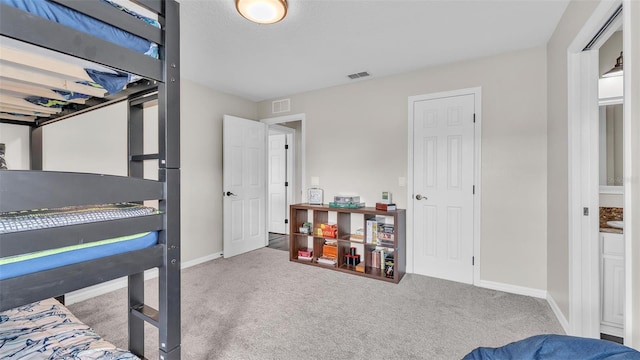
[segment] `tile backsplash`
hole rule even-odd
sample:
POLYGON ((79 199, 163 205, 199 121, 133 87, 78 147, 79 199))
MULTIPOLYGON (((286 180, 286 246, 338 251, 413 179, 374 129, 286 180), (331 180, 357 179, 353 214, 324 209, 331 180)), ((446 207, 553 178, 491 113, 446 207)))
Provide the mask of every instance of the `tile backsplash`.
POLYGON ((599 214, 600 228, 611 228, 607 225, 607 221, 619 221, 623 220, 623 208, 615 207, 600 207, 599 214))

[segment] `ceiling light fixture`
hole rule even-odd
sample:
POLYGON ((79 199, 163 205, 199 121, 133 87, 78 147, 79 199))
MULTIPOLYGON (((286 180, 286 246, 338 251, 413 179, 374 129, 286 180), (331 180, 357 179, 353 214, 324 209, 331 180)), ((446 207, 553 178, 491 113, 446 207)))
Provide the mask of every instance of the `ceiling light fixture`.
POLYGON ((280 21, 287 15, 287 4, 286 0, 236 0, 236 9, 243 17, 253 22, 260 24, 272 24, 280 21))
POLYGON ((616 64, 613 68, 602 75, 602 77, 610 77, 619 76, 623 75, 623 54, 622 51, 620 55, 616 60, 616 64))

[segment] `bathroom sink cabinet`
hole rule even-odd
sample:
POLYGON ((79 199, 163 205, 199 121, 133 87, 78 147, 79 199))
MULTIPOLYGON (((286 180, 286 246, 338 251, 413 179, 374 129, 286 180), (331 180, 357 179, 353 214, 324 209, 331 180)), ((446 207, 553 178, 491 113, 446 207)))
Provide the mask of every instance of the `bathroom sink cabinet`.
POLYGON ((606 334, 623 337, 624 333, 624 313, 625 283, 624 252, 624 234, 600 232, 600 246, 601 250, 600 263, 600 281, 602 298, 601 299, 601 332, 606 334))

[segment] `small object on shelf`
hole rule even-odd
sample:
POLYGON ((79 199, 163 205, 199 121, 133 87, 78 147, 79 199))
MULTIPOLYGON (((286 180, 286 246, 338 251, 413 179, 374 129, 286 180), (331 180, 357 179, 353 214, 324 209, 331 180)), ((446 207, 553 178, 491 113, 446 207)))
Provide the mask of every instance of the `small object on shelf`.
POLYGON ((330 202, 328 207, 335 208, 343 208, 354 209, 361 208, 365 207, 365 203, 346 203, 330 202))
POLYGON ((323 246, 323 257, 330 257, 335 259, 338 255, 338 248, 336 243, 325 243, 323 246))
POLYGON ((317 234, 322 237, 329 238, 336 238, 338 229, 337 228, 337 224, 321 224, 319 229, 318 230, 317 234))
POLYGON ((356 234, 351 234, 349 238, 350 241, 354 242, 358 242, 362 243, 364 240, 364 235, 356 234))
POLYGON ((336 261, 335 258, 328 257, 324 256, 317 258, 317 262, 320 264, 331 265, 335 266, 336 265, 336 261))
POLYGON ((346 203, 360 203, 360 196, 334 196, 334 202, 337 203, 345 204, 346 203))
POLYGON ((389 204, 383 203, 376 203, 375 207, 377 210, 386 211, 392 211, 397 209, 396 204, 394 203, 389 204))
POLYGON ((311 262, 313 258, 312 257, 302 256, 298 256, 298 260, 307 261, 311 262))
POLYGON ((322 205, 323 203, 323 190, 319 188, 310 188, 308 194, 309 204, 314 205, 322 205))
POLYGON ((307 257, 312 257, 313 253, 313 252, 311 249, 307 248, 300 248, 298 251, 298 257, 302 256, 307 257))
POLYGON ((365 264, 364 262, 360 262, 355 268, 356 272, 364 273, 365 271, 365 264))
POLYGON ((392 196, 391 192, 385 191, 383 192, 382 193, 382 198, 381 203, 388 204, 392 204, 392 196))

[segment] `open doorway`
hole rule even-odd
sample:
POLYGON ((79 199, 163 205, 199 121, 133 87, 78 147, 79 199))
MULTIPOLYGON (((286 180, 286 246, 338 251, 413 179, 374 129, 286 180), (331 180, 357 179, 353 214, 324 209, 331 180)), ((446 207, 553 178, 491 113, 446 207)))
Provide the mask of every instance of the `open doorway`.
POLYGON ((301 202, 302 194, 304 187, 304 130, 304 114, 291 115, 260 120, 269 126, 269 134, 267 147, 268 151, 267 188, 267 210, 269 242, 268 246, 276 249, 289 251, 289 205, 301 202))

